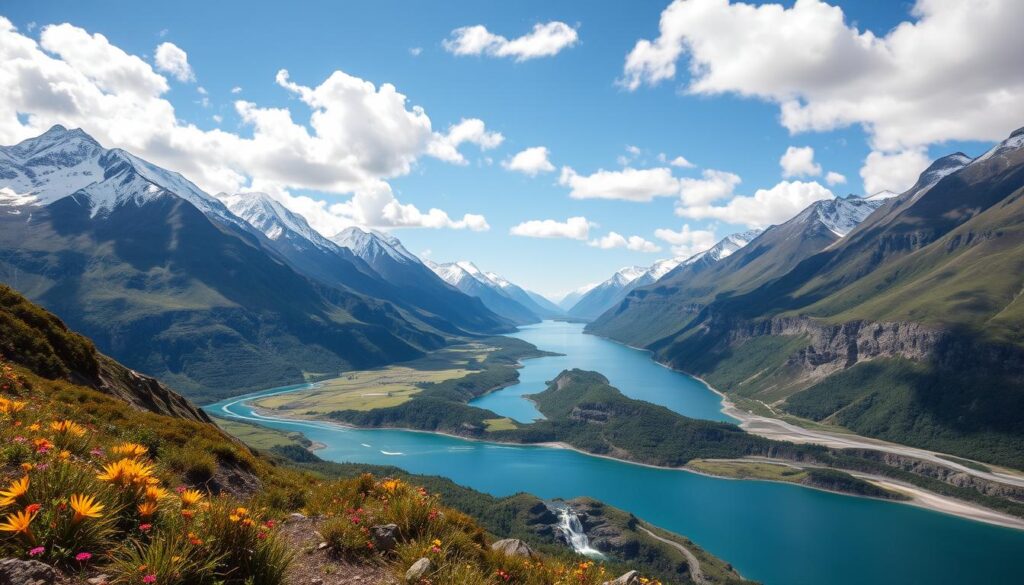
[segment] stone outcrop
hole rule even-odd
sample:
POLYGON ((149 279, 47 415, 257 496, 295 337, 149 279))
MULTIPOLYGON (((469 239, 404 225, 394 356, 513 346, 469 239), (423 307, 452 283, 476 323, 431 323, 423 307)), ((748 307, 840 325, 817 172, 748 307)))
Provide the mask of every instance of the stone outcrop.
POLYGON ((54 569, 48 565, 34 560, 22 560, 10 558, 0 560, 0 585, 50 585, 56 582, 57 575, 54 569))
POLYGON ((492 550, 499 552, 507 556, 512 556, 530 558, 535 558, 535 553, 524 541, 517 539, 503 539, 493 543, 491 546, 492 550))

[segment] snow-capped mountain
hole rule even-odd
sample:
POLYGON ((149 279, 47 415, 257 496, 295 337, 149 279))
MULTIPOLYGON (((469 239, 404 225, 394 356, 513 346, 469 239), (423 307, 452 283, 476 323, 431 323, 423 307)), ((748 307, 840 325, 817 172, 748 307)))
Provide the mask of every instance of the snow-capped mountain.
POLYGON ((8 195, 0 203, 28 206, 44 206, 70 195, 79 196, 79 204, 88 204, 91 217, 111 212, 116 207, 131 203, 139 206, 164 195, 173 195, 186 200, 213 219, 240 227, 247 226, 228 211, 225 205, 177 173, 160 168, 121 149, 106 149, 80 129, 68 130, 62 126, 56 125, 43 134, 10 147, 0 147, 0 186, 9 189, 8 195))
POLYGON ((329 239, 335 243, 349 249, 376 269, 378 264, 386 263, 411 264, 422 264, 419 258, 404 248, 400 241, 393 236, 372 230, 366 230, 353 226, 341 231, 329 239))
POLYGON ((844 237, 872 213, 884 204, 886 199, 863 198, 855 196, 844 198, 837 198, 820 201, 806 210, 801 214, 813 215, 833 233, 840 237, 844 237))
POLYGON ((691 265, 699 262, 712 263, 724 259, 748 244, 764 232, 764 229, 757 228, 746 231, 728 235, 709 249, 694 255, 684 260, 681 265, 691 265))
POLYGON ((325 250, 332 250, 339 247, 310 226, 304 217, 289 210, 266 193, 253 192, 251 193, 238 193, 230 195, 223 193, 216 195, 234 214, 243 219, 270 239, 275 241, 285 238, 299 238, 325 250))
POLYGON ((561 310, 546 301, 539 302, 536 294, 528 291, 493 272, 485 272, 469 261, 462 261, 440 264, 427 261, 428 266, 445 281, 465 293, 479 298, 494 312, 520 323, 536 322, 544 318, 563 316, 561 310))

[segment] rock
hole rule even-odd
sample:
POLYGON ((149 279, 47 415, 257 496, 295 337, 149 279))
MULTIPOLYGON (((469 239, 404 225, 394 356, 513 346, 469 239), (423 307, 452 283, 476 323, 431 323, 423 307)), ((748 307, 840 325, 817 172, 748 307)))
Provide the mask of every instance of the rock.
POLYGON ((312 578, 310 581, 310 585, 322 585, 324 581, 323 580, 322 578, 312 578))
POLYGON ((90 585, 106 585, 110 582, 110 577, 105 574, 101 574, 94 577, 87 579, 86 582, 90 585))
POLYGON ((317 550, 323 550, 327 548, 328 548, 329 544, 326 542, 322 542, 317 545, 317 550))
POLYGON ((611 581, 605 582, 604 585, 638 585, 640 582, 638 571, 632 570, 611 581))
POLYGON ((535 555, 531 548, 524 542, 518 539, 504 539, 496 542, 491 545, 492 550, 503 553, 507 556, 515 556, 529 558, 533 558, 535 555))
POLYGON ((377 550, 383 552, 389 552, 395 549, 399 535, 399 531, 396 524, 388 524, 384 525, 378 525, 371 527, 371 533, 374 545, 377 550))
POLYGON ((11 558, 0 560, 0 585, 50 585, 56 581, 57 575, 53 568, 43 563, 33 560, 22 560, 11 558))
POLYGON ((424 557, 418 560, 410 566, 405 575, 405 580, 408 582, 414 582, 424 577, 432 568, 432 564, 430 560, 424 557))
POLYGON ((306 519, 306 516, 300 513, 292 513, 287 517, 287 521, 291 522, 302 521, 306 519))

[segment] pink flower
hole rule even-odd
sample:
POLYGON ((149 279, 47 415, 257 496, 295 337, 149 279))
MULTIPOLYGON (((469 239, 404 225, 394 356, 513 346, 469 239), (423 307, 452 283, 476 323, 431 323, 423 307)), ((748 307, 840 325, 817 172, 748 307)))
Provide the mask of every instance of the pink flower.
POLYGON ((93 555, 88 552, 80 552, 75 556, 75 560, 81 562, 86 562, 91 559, 93 555))
POLYGON ((45 547, 39 546, 41 547, 36 547, 29 550, 28 554, 33 557, 41 555, 45 553, 45 547))
POLYGON ((139 525, 139 529, 143 532, 147 532, 152 528, 152 524, 148 523, 144 523, 139 525))
POLYGON ((28 442, 26 438, 21 436, 17 436, 12 440, 17 443, 23 443, 28 442))
POLYGON ((147 574, 149 575, 145 575, 142 579, 142 582, 146 584, 154 584, 157 582, 157 578, 155 574, 147 574))

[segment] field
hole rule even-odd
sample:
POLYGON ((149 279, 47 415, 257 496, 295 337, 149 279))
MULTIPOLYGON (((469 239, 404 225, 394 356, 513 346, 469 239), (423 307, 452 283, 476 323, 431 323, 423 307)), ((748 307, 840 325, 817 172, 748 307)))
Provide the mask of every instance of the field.
POLYGON ((423 384, 436 383, 461 378, 472 372, 479 370, 483 361, 495 348, 482 343, 469 343, 439 350, 417 360, 374 369, 348 372, 339 377, 324 380, 307 390, 268 397, 255 402, 261 408, 314 416, 342 410, 364 411, 401 405, 420 392, 423 384))

